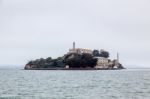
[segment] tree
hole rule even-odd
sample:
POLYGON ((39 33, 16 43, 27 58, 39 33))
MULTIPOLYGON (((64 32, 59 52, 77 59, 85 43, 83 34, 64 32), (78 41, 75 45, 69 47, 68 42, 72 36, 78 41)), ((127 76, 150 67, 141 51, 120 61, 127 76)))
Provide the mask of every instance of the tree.
POLYGON ((98 59, 94 59, 92 55, 87 53, 80 54, 74 53, 70 53, 72 54, 66 55, 65 59, 65 63, 67 66, 68 64, 70 68, 81 68, 92 67, 96 66, 97 60, 98 59))
POLYGON ((64 68, 65 67, 65 63, 64 62, 63 57, 58 57, 57 59, 53 59, 50 57, 49 57, 45 59, 42 58, 30 61, 26 64, 26 66, 30 66, 32 68, 64 68))
POLYGON ((72 53, 67 55, 66 55, 65 59, 65 63, 67 66, 68 64, 70 68, 79 68, 81 65, 81 55, 76 53, 72 53))
POLYGON ((99 57, 100 53, 99 54, 99 50, 93 50, 92 54, 93 54, 94 57, 99 57))
POLYGON ((63 57, 58 57, 57 60, 63 60, 63 57))
POLYGON ((46 58, 46 62, 50 62, 52 59, 53 58, 50 57, 46 58))
POLYGON ((101 50, 100 53, 100 57, 108 58, 109 56, 109 52, 107 51, 101 50))
POLYGON ((82 55, 82 59, 81 62, 85 64, 82 64, 82 66, 83 66, 86 67, 84 66, 88 67, 92 67, 96 66, 97 60, 98 59, 94 59, 92 55, 87 53, 83 53, 82 55))

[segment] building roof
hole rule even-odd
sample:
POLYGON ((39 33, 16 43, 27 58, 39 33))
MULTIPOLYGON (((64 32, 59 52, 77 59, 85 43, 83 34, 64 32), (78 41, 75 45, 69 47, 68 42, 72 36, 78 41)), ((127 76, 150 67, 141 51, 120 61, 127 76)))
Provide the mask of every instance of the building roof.
POLYGON ((93 58, 102 59, 107 59, 109 58, 101 57, 95 57, 93 58))

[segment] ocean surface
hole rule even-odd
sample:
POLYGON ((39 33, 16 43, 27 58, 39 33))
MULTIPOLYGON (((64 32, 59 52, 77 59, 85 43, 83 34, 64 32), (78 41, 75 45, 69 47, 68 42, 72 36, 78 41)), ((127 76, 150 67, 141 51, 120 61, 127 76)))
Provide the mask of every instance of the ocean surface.
POLYGON ((136 69, 116 70, 73 70, 68 71, 66 70, 31 70, 11 69, 0 69, 0 99, 150 99, 150 69, 136 69))

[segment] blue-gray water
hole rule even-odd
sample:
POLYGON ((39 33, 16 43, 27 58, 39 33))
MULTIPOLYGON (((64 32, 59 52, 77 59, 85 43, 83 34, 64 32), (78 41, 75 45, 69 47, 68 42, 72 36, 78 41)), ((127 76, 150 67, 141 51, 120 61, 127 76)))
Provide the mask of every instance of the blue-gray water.
POLYGON ((106 71, 63 71, 39 70, 33 70, 31 71, 15 69, 1 69, 0 72, 0 99, 150 99, 150 70, 138 69, 120 70, 110 71, 112 70, 106 71))

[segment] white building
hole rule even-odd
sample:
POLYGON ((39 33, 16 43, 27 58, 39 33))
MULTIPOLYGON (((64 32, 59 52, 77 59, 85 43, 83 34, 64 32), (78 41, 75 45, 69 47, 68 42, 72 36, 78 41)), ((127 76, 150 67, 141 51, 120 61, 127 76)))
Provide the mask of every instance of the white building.
POLYGON ((97 59, 98 59, 97 64, 95 68, 108 68, 109 64, 110 63, 108 58, 100 57, 93 57, 97 59))
POLYGON ((77 54, 87 53, 92 54, 92 50, 88 49, 80 48, 75 48, 75 42, 73 42, 73 48, 68 50, 70 51, 67 53, 79 53, 77 54))
POLYGON ((74 48, 76 49, 69 49, 69 53, 79 53, 77 54, 87 53, 92 54, 92 50, 88 49, 78 48, 74 48))

